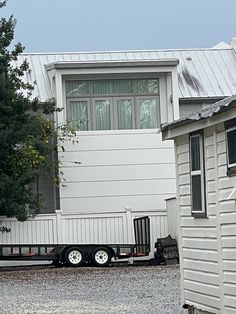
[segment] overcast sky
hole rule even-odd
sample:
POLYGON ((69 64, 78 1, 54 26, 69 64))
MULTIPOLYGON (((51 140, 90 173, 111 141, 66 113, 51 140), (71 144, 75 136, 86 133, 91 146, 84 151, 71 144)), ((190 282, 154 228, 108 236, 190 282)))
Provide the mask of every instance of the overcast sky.
POLYGON ((235 17, 236 7, 236 0, 106 0, 8 0, 7 6, 1 10, 1 17, 7 17, 12 13, 18 21, 15 32, 15 39, 25 45, 27 52, 84 51, 119 50, 141 50, 165 48, 192 48, 211 47, 221 40, 230 43, 231 37, 236 36, 236 21, 235 17))

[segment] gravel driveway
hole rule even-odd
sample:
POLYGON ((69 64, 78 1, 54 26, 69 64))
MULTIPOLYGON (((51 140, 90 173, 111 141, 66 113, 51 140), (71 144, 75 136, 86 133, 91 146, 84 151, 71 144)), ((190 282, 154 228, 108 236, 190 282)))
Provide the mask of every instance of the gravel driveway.
POLYGON ((179 266, 166 266, 162 267, 150 266, 114 266, 103 268, 84 267, 76 268, 57 268, 37 269, 10 271, 0 271, 1 292, 0 305, 0 313, 98 313, 114 314, 115 313, 145 313, 170 314, 187 313, 181 307, 180 295, 179 266))

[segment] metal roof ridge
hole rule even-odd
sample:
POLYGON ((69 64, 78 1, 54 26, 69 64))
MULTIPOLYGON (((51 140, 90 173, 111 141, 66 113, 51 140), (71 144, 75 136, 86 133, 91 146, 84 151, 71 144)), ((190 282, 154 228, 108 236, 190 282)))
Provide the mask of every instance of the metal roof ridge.
POLYGON ((118 50, 90 51, 85 51, 61 52, 26 52, 19 54, 22 55, 58 55, 77 54, 94 54, 121 53, 127 53, 154 52, 169 52, 188 51, 186 52, 195 51, 222 51, 227 50, 225 51, 231 50, 235 50, 231 47, 227 47, 229 48, 180 48, 176 49, 172 48, 168 49, 161 49, 133 50, 118 50))

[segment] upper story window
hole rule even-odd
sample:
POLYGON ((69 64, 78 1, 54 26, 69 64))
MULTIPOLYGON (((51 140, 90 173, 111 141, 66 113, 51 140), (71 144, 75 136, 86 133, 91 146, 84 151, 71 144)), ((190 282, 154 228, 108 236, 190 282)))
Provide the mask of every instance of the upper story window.
POLYGON ((202 217, 206 215, 205 194, 205 185, 204 162, 204 156, 203 149, 204 151, 203 141, 203 137, 202 133, 199 133, 190 135, 190 166, 191 188, 191 197, 192 211, 192 215, 198 217, 202 217))
POLYGON ((233 119, 226 122, 225 121, 226 133, 226 137, 227 157, 227 165, 228 169, 227 174, 230 175, 236 175, 236 119, 233 119))
POLYGON ((138 128, 142 129, 159 128, 159 83, 158 79, 141 79, 139 80, 102 80, 90 81, 68 80, 65 84, 67 107, 67 119, 76 130, 99 130, 122 129, 131 129, 138 128))

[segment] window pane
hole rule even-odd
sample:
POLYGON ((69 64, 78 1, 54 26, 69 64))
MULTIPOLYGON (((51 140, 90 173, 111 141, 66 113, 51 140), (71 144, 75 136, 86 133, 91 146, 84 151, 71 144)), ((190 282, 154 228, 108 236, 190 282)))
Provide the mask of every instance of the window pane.
POLYGON ((195 211, 201 211, 202 209, 202 204, 201 187, 201 175, 195 175, 193 176, 192 177, 191 187, 192 191, 192 210, 195 211))
POLYGON ((118 123, 118 129, 132 129, 132 103, 130 99, 119 99, 117 102, 118 123))
POLYGON ((74 96, 88 95, 89 93, 89 83, 85 81, 66 81, 66 95, 67 97, 74 96))
POLYGON ((156 79, 152 79, 154 80, 148 79, 150 80, 138 80, 137 83, 137 93, 142 94, 149 94, 158 93, 159 91, 159 81, 156 79))
POLYGON ((99 81, 94 81, 93 84, 93 94, 101 95, 108 94, 116 94, 114 95, 121 94, 132 94, 133 92, 133 81, 131 80, 101 80, 99 81))
POLYGON ((76 130, 88 130, 88 116, 87 105, 87 101, 71 101, 69 104, 69 111, 68 109, 69 114, 68 119, 69 121, 71 126, 76 130))
POLYGON ((227 137, 228 149, 228 153, 229 165, 234 164, 236 163, 236 130, 232 130, 232 131, 227 132, 227 137))
POLYGON ((139 100, 139 115, 140 127, 141 129, 156 128, 157 126, 157 104, 156 99, 146 99, 144 100, 139 100))
POLYGON ((193 171, 202 169, 200 167, 200 137, 198 136, 191 138, 191 170, 193 171))
POLYGON ((96 124, 96 129, 99 130, 106 130, 111 129, 110 114, 110 104, 109 100, 96 100, 95 102, 96 124))

